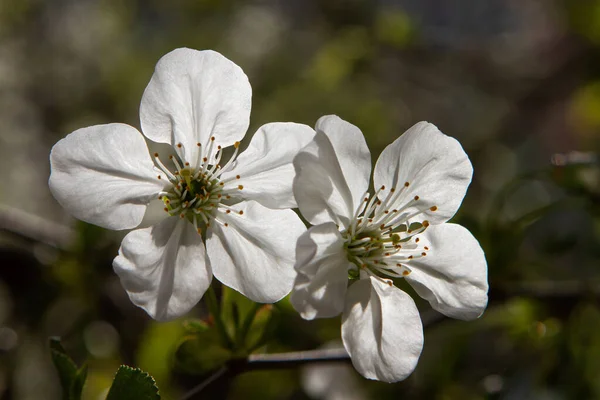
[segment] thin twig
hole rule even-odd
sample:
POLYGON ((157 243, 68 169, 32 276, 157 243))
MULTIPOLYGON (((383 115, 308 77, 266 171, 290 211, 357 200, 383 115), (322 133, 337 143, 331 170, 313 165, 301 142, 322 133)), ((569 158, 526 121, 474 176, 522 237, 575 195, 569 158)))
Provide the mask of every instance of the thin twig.
POLYGON ((40 242, 59 249, 67 249, 73 242, 75 235, 74 230, 46 219, 19 209, 0 204, 0 229, 31 241, 40 242))
POLYGON ((220 378, 226 374, 229 370, 227 366, 223 366, 215 372, 209 377, 198 385, 193 388, 181 397, 181 400, 189 400, 195 395, 200 392, 204 389, 209 385, 220 378))
POLYGON ((248 357, 245 370, 270 369, 276 366, 278 368, 290 368, 309 363, 347 362, 351 359, 344 348, 335 348, 333 349, 323 349, 304 351, 283 353, 265 354, 253 354, 248 357))
POLYGON ((244 372, 260 370, 291 368, 297 367, 305 364, 316 363, 349 362, 350 358, 348 354, 344 348, 335 348, 333 349, 321 349, 305 351, 283 353, 263 354, 253 354, 244 359, 233 360, 229 363, 222 367, 199 384, 186 393, 180 400, 188 400, 216 381, 228 377, 233 377, 244 372))

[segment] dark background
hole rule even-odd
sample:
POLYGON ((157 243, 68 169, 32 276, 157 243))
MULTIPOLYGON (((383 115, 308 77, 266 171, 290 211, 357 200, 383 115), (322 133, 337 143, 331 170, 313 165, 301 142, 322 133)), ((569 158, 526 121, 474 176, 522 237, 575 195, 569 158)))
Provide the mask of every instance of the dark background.
MULTIPOLYGON (((157 324, 130 303, 110 265, 123 235, 74 221, 56 204, 47 187, 49 150, 56 141, 79 127, 118 121, 139 127, 138 105, 158 58, 176 47, 217 50, 243 68, 254 87, 250 134, 265 122, 293 121, 313 125, 320 116, 334 113, 362 128, 375 161, 381 150, 417 121, 428 120, 462 143, 474 166, 474 180, 455 221, 468 227, 481 242, 489 262, 490 304, 481 320, 465 322, 440 318, 425 302, 419 302, 425 325, 425 348, 416 370, 407 381, 391 385, 365 380, 350 369, 272 371, 247 373, 212 391, 212 398, 304 399, 318 391, 318 378, 339 383, 325 391, 327 399, 600 399, 600 172, 598 159, 600 118, 600 1, 596 0, 425 0, 263 0, 149 0, 1 0, 0 13, 0 399, 59 399, 61 391, 46 348, 48 335, 60 335, 66 348, 78 362, 89 361, 89 377, 84 391, 86 399, 102 399, 120 362, 141 367, 154 375, 164 396, 174 399, 202 380, 173 368, 173 353, 183 333, 181 321, 157 324)), ((283 317, 268 352, 312 349, 339 338, 339 318, 306 323, 285 300, 277 306, 283 317)))

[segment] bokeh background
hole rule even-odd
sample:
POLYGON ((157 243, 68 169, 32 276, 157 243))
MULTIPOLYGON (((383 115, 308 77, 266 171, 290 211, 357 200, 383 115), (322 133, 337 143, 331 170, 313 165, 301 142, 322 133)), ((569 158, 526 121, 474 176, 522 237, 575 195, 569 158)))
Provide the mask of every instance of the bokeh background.
MULTIPOLYGON (((54 200, 47 187, 50 147, 78 127, 118 121, 139 127, 138 108, 141 95, 160 56, 177 47, 217 50, 245 69, 254 90, 250 134, 265 122, 294 121, 313 125, 320 116, 334 113, 362 128, 375 160, 383 148, 416 122, 426 119, 460 141, 474 164, 474 180, 455 222, 466 225, 482 243, 489 264, 490 302, 484 317, 471 323, 443 318, 419 301, 425 327, 425 347, 417 369, 407 381, 391 385, 364 380, 345 364, 324 370, 309 368, 248 373, 208 391, 205 398, 254 399, 600 399, 600 198, 600 0, 251 0, 53 0, 0 0, 0 399, 60 399, 60 387, 47 350, 47 337, 58 335, 77 362, 89 362, 89 377, 84 392, 86 400, 102 398, 119 363, 141 367, 154 375, 165 398, 177 398, 203 379, 175 366, 173 354, 184 333, 182 320, 157 324, 130 303, 110 265, 124 233, 110 232, 72 220, 54 200)), ((276 306, 281 319, 267 352, 314 349, 339 338, 339 319, 305 322, 284 301, 276 306)), ((200 304, 191 315, 204 316, 200 304)))

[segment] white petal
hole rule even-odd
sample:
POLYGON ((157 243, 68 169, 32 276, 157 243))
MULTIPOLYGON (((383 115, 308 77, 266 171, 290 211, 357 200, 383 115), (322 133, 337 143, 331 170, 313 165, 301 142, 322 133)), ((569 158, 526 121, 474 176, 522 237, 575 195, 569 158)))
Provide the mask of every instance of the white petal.
POLYGON ((457 140, 442 133, 432 124, 424 122, 419 122, 384 149, 376 164, 374 175, 375 189, 384 186, 388 189, 385 193, 390 193, 389 188, 395 188, 399 195, 394 203, 387 208, 394 209, 400 209, 418 196, 420 199, 402 213, 406 216, 419 211, 423 211, 418 220, 426 220, 435 224, 445 222, 455 214, 464 197, 472 176, 472 167, 468 157, 457 140), (437 207, 434 212, 429 208, 437 207), (409 186, 405 187, 407 181, 409 186))
POLYGON ((79 129, 58 142, 53 148, 50 155, 51 171, 49 186, 52 193, 59 203, 71 214, 79 219, 105 228, 118 230, 134 228, 141 222, 148 204, 163 188, 164 183, 157 179, 158 173, 155 169, 143 136, 133 127, 123 124, 108 124, 79 129))
POLYGON ((220 54, 209 50, 203 51, 181 48, 172 51, 161 58, 157 64, 153 75, 143 95, 140 108, 140 114, 142 130, 147 137, 158 142, 183 145, 184 159, 195 164, 198 150, 197 143, 201 143, 206 154, 208 144, 211 137, 216 136, 214 153, 218 144, 224 147, 231 145, 243 138, 248 127, 251 104, 251 88, 246 75, 237 65, 220 54))
POLYGON ((408 294, 373 277, 369 279, 361 279, 350 286, 348 290, 346 305, 342 319, 342 338, 346 349, 351 356, 352 362, 357 371, 367 378, 388 382, 393 382, 402 380, 412 373, 418 361, 423 345, 423 330, 419 314, 415 304, 408 294))
POLYGON ((311 224, 315 225, 332 221, 343 227, 347 227, 357 207, 361 204, 362 198, 368 187, 371 168, 370 154, 362 133, 358 128, 336 116, 323 116, 317 123, 316 127, 317 133, 313 141, 302 150, 294 160, 294 165, 296 172, 293 189, 301 213, 311 224))
POLYGON ((348 279, 348 271, 350 264, 347 258, 342 237, 334 223, 327 223, 312 227, 299 237, 296 248, 296 261, 295 268, 298 274, 294 283, 294 288, 290 297, 291 303, 304 319, 324 318, 336 316, 343 311, 348 279))
POLYGON ((175 217, 169 217, 159 223, 149 228, 135 230, 126 235, 119 250, 119 254, 113 262, 113 266, 132 302, 146 311, 152 318, 162 321, 170 320, 186 314, 201 298, 209 286, 212 278, 210 267, 201 237, 189 222, 175 217))
POLYGON ((313 129, 307 125, 292 123, 270 123, 261 127, 253 137, 247 149, 238 157, 234 168, 220 175, 223 180, 233 179, 224 187, 243 185, 242 196, 248 200, 254 200, 269 208, 292 208, 297 207, 292 191, 292 183, 295 173, 292 161, 299 151, 313 139, 315 133, 313 129), (237 180, 236 176, 241 176, 237 180))
POLYGON ((291 290, 295 275, 293 267, 296 241, 306 228, 297 215, 292 210, 275 210, 269 209, 253 201, 244 201, 233 206, 237 210, 243 212, 243 216, 237 212, 225 213, 223 209, 217 211, 217 219, 221 222, 213 221, 207 233, 207 251, 213 267, 215 277, 224 284, 238 291, 255 302, 264 303, 273 303, 287 295, 291 290))
POLYGON ((412 271, 406 278, 420 296, 428 300, 433 308, 450 317, 468 320, 479 317, 483 312, 487 304, 488 297, 487 266, 484 254, 478 242, 469 231, 460 225, 447 223, 442 225, 430 226, 423 234, 423 240, 422 244, 428 247, 427 256, 412 260, 409 265, 412 271))

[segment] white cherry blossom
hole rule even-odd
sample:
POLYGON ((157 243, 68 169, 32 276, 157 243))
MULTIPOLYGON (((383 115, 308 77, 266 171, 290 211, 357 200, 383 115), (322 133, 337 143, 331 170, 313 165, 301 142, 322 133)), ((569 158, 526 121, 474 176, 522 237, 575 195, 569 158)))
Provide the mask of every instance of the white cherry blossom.
POLYGON ((158 153, 150 155, 142 134, 133 127, 123 124, 98 125, 77 130, 58 142, 50 154, 51 172, 49 183, 53 195, 66 210, 78 219, 110 229, 118 230, 135 228, 140 224, 150 201, 155 199, 164 202, 164 219, 152 227, 134 230, 125 236, 113 265, 133 303, 144 309, 155 319, 168 320, 183 315, 197 303, 210 285, 212 276, 257 302, 274 303, 290 292, 295 274, 293 269, 295 242, 306 227, 290 208, 296 206, 291 185, 294 174, 292 159, 315 135, 311 127, 292 123, 273 123, 262 126, 253 137, 245 151, 238 155, 240 143, 248 128, 251 103, 251 88, 245 73, 236 65, 217 52, 177 49, 161 58, 143 95, 140 110, 142 132, 148 139, 172 145, 176 154, 162 159, 158 153), (233 145, 233 155, 225 161, 223 149, 233 145))
POLYGON ((404 279, 436 310, 448 316, 461 319, 479 318, 487 304, 487 266, 483 252, 477 240, 464 227, 447 222, 460 206, 472 177, 472 167, 466 154, 456 140, 441 133, 434 125, 424 122, 418 123, 384 149, 376 164, 373 179, 376 190, 372 196, 368 193, 371 169, 371 157, 361 131, 355 126, 335 116, 324 116, 316 124, 317 135, 293 160, 296 171, 293 188, 302 215, 314 226, 300 236, 297 246, 295 268, 298 272, 291 295, 291 302, 304 319, 331 317, 342 314, 342 339, 356 369, 367 378, 390 382, 405 379, 415 368, 423 346, 423 330, 416 305, 409 295, 394 285, 392 279, 404 279))

